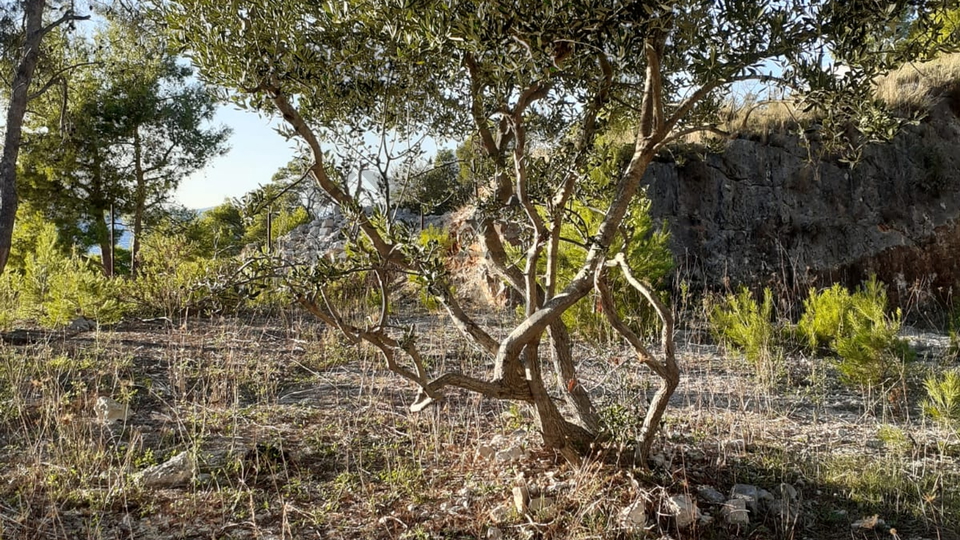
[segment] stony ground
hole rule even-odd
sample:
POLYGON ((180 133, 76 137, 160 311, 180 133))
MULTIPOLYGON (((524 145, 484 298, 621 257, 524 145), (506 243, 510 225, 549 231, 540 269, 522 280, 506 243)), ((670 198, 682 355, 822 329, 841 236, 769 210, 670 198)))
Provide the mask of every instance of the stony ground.
MULTIPOLYGON (((69 333, 21 332, 0 347, 0 538, 166 539, 433 538, 960 538, 960 442, 956 434, 931 423, 920 413, 922 375, 949 362, 944 339, 931 333, 908 332, 921 356, 897 387, 862 392, 841 386, 828 360, 788 354, 771 384, 761 384, 742 360, 724 354, 701 332, 685 328, 678 338, 685 377, 668 413, 649 473, 629 467, 629 444, 657 382, 614 345, 579 347, 583 383, 596 397, 614 438, 577 469, 542 449, 527 408, 452 392, 444 403, 418 414, 407 412, 416 392, 384 370, 374 352, 348 345, 313 321, 288 313, 272 317, 127 323, 108 330, 69 333)), ((445 327, 420 316, 434 365, 481 373, 489 366, 445 327)), ((489 325, 507 321, 510 313, 490 314, 489 325)))

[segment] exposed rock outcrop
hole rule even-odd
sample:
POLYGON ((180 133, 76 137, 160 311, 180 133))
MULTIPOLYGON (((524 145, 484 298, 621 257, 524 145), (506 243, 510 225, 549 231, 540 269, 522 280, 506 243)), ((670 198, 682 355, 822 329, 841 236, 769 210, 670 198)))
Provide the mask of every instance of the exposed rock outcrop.
POLYGON ((763 142, 741 138, 729 142, 724 152, 682 164, 653 163, 644 178, 655 220, 666 220, 672 236, 672 248, 683 273, 707 285, 782 283, 801 286, 819 279, 855 283, 874 272, 886 283, 906 285, 921 281, 933 290, 945 291, 960 282, 960 121, 954 95, 935 108, 921 124, 906 127, 891 143, 869 147, 858 165, 852 169, 837 162, 811 160, 810 154, 795 137, 777 136, 763 142))

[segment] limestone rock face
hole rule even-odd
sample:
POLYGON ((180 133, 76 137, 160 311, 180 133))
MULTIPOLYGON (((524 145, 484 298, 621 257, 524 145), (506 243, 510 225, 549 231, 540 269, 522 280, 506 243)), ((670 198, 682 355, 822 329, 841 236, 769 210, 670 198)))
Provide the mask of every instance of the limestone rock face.
MULTIPOLYGON (((690 277, 709 286, 731 283, 759 284, 771 281, 805 284, 818 278, 856 282, 873 272, 888 284, 926 279, 934 286, 955 285, 960 273, 960 167, 960 107, 945 100, 918 125, 905 127, 892 143, 867 147, 861 162, 852 169, 836 160, 817 159, 817 147, 804 148, 796 137, 772 135, 763 141, 740 138, 729 142, 723 153, 689 160, 682 164, 652 163, 644 179, 654 221, 666 220, 672 237, 672 249, 680 267, 690 277)), ((960 103, 960 90, 955 90, 954 102, 960 103)))

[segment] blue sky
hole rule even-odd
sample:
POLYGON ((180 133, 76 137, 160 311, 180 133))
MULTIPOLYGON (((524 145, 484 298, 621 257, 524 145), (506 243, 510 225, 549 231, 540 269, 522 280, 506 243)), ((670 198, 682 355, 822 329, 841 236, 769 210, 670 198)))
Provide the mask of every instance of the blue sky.
POLYGON ((220 205, 227 198, 238 197, 269 181, 275 172, 290 161, 295 154, 296 141, 286 141, 272 127, 275 123, 252 112, 240 110, 232 105, 224 105, 219 108, 214 121, 214 125, 224 125, 232 128, 233 132, 229 140, 230 149, 227 154, 217 158, 204 169, 184 179, 175 194, 175 201, 189 208, 197 209, 220 205))

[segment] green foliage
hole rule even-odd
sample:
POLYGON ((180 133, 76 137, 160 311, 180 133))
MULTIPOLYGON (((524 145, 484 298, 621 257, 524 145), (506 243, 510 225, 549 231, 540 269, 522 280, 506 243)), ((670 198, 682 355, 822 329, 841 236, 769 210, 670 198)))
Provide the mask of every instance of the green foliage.
MULTIPOLYGON (((454 244, 453 239, 445 229, 430 225, 420 232, 416 241, 421 250, 432 253, 433 257, 444 259, 451 255, 454 244)), ((438 310, 441 307, 439 301, 429 292, 428 281, 421 276, 411 276, 410 280, 419 285, 419 300, 423 306, 432 311, 438 310)))
POLYGON ((194 220, 190 236, 197 245, 202 253, 210 257, 239 255, 243 247, 245 228, 243 217, 239 208, 231 202, 226 202, 218 206, 208 210, 194 220))
POLYGON ((105 277, 90 261, 74 252, 65 254, 59 244, 56 227, 50 222, 38 223, 34 220, 27 220, 18 226, 29 225, 33 228, 32 246, 21 244, 18 249, 27 248, 33 251, 18 254, 17 261, 23 263, 20 268, 11 268, 12 272, 8 272, 0 289, 4 301, 15 301, 17 306, 6 304, 7 309, 2 317, 7 324, 16 319, 34 319, 44 326, 53 327, 63 326, 79 316, 90 318, 102 324, 117 323, 126 313, 127 307, 120 299, 117 288, 113 282, 105 277))
POLYGON ((435 157, 433 162, 422 171, 414 173, 405 183, 401 190, 398 205, 412 212, 427 215, 436 215, 448 212, 462 205, 467 199, 470 194, 469 185, 464 181, 454 150, 440 149, 435 157))
MULTIPOLYGON (((673 258, 668 246, 669 234, 665 228, 657 229, 649 215, 650 201, 645 198, 637 198, 630 206, 618 236, 610 250, 625 250, 626 259, 635 275, 655 286, 659 285, 673 268, 673 258)), ((577 239, 577 243, 561 240, 558 251, 558 286, 563 287, 571 280, 585 260, 586 252, 584 248, 590 241, 589 231, 595 230, 603 216, 592 207, 575 201, 571 205, 570 214, 571 218, 563 224, 561 236, 565 238, 577 239)), ((642 335, 654 332, 659 321, 645 298, 625 281, 621 274, 617 273, 612 276, 611 289, 617 291, 616 300, 619 313, 622 319, 642 335)), ((598 299, 588 296, 563 313, 563 321, 569 328, 585 338, 595 341, 604 341, 614 337, 606 318, 597 307, 598 299)))
POLYGON ((104 221, 112 212, 117 216, 130 216, 128 223, 135 229, 153 224, 161 217, 163 207, 181 180, 208 163, 213 158, 224 153, 229 129, 208 125, 217 107, 203 85, 192 80, 192 69, 178 59, 161 34, 144 32, 130 21, 116 19, 98 28, 94 36, 79 34, 62 37, 61 60, 65 65, 54 80, 62 81, 64 92, 45 92, 31 103, 31 144, 25 146, 21 161, 20 189, 24 198, 33 202, 49 220, 55 222, 68 243, 79 246, 82 252, 91 245, 109 246, 109 233, 104 221))
POLYGON ((22 303, 20 299, 21 279, 20 273, 7 271, 0 275, 0 330, 8 330, 18 319, 22 303))
POLYGON ((944 372, 941 377, 932 376, 927 378, 924 383, 928 396, 923 405, 924 412, 933 419, 960 427, 960 370, 955 370, 944 372))
POLYGON ((125 296, 141 315, 152 316, 180 317, 191 314, 207 314, 237 307, 240 303, 233 281, 237 263, 236 259, 214 260, 201 256, 199 249, 180 233, 174 233, 162 227, 146 235, 141 252, 141 266, 136 278, 128 282, 124 290, 125 296))
POLYGON ((885 286, 873 276, 853 294, 838 284, 821 292, 812 291, 804 304, 804 313, 798 325, 798 330, 812 348, 827 347, 840 357, 838 367, 846 383, 864 386, 876 385, 900 374, 902 363, 912 359, 913 354, 905 342, 897 338, 901 324, 901 314, 898 309, 892 316, 887 314, 887 298, 885 286))
POLYGON ((767 287, 763 292, 763 301, 759 306, 751 291, 744 287, 736 294, 727 295, 722 302, 714 307, 710 314, 711 330, 717 340, 742 352, 751 363, 758 364, 768 361, 773 354, 772 350, 776 336, 776 331, 772 321, 773 313, 773 302, 771 290, 767 287))
POLYGON ((311 218, 308 211, 303 206, 296 191, 291 190, 291 182, 282 175, 286 171, 282 169, 274 177, 272 182, 246 194, 241 201, 235 203, 244 219, 245 227, 241 241, 243 245, 252 244, 263 246, 268 245, 268 225, 269 227, 269 243, 274 242, 297 226, 309 222, 311 218))
POLYGON ((39 321, 45 326, 56 327, 65 325, 77 317, 82 316, 94 320, 99 324, 112 324, 120 321, 126 313, 128 308, 119 298, 116 282, 104 276, 100 270, 74 252, 70 257, 62 261, 62 265, 50 274, 49 296, 43 307, 43 314, 39 321))
POLYGON ((833 286, 818 293, 812 290, 804 303, 804 313, 798 324, 798 332, 805 338, 812 349, 829 346, 837 336, 842 334, 844 320, 852 304, 852 297, 848 290, 839 284, 834 284, 833 286))

